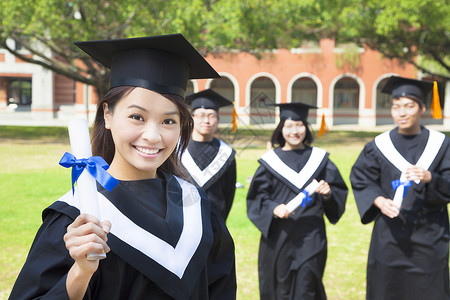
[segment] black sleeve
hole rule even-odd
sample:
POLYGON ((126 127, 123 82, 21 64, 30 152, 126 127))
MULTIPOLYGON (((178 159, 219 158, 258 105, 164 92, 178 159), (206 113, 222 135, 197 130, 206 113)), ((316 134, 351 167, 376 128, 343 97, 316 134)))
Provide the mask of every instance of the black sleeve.
POLYGON ((380 210, 374 205, 374 200, 379 196, 384 195, 380 184, 381 164, 378 160, 375 154, 375 146, 374 141, 366 145, 353 166, 351 170, 350 179, 355 199, 362 223, 365 224, 372 222, 380 214, 380 210))
POLYGON ((234 242, 227 228, 223 219, 219 214, 215 207, 212 207, 211 212, 211 221, 214 238, 212 247, 208 257, 208 264, 207 268, 208 274, 208 287, 209 299, 222 299, 226 300, 231 299, 236 299, 236 282, 235 261, 234 242))
POLYGON ((226 187, 223 191, 224 198, 226 203, 225 204, 225 212, 224 221, 227 218, 232 206, 235 194, 236 184, 236 162, 234 159, 229 165, 226 171, 222 177, 227 183, 225 186, 226 187))
POLYGON ((270 173, 266 170, 264 166, 260 165, 253 178, 247 195, 247 214, 249 218, 260 231, 264 237, 268 238, 269 232, 274 216, 273 211, 276 206, 280 204, 272 199, 273 189, 273 179, 270 173))
POLYGON ((328 160, 325 170, 324 179, 329 185, 331 190, 331 199, 323 200, 324 210, 325 214, 331 223, 336 224, 344 212, 348 193, 348 189, 338 169, 332 161, 328 160))
POLYGON ((74 221, 66 216, 51 210, 46 217, 37 234, 31 248, 25 263, 14 285, 9 299, 68 299, 66 288, 66 280, 67 274, 74 262, 67 250, 63 239, 67 226, 74 221))
POLYGON ((427 186, 425 201, 426 204, 437 205, 445 205, 450 203, 450 148, 446 142, 447 148, 438 166, 431 172, 432 178, 431 182, 427 186))

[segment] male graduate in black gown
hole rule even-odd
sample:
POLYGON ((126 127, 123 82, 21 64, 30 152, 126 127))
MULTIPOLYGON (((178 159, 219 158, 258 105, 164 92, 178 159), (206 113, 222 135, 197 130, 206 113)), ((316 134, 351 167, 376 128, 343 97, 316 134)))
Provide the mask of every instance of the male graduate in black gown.
POLYGON ((236 180, 236 171, 235 152, 233 148, 222 141, 213 136, 219 124, 219 108, 228 105, 232 105, 232 102, 210 89, 186 96, 186 102, 190 104, 194 121, 194 128, 191 141, 187 149, 183 154, 182 158, 182 162, 190 174, 195 183, 205 191, 211 201, 215 204, 224 220, 226 220, 231 208, 234 199, 236 180))
POLYGON ((374 222, 367 267, 367 299, 450 299, 449 280, 449 222, 447 205, 450 201, 450 157, 449 140, 444 134, 421 126, 421 118, 425 110, 424 99, 433 86, 431 82, 391 76, 381 92, 392 94, 391 114, 397 127, 378 136, 366 145, 352 168, 350 178, 362 223, 374 222))

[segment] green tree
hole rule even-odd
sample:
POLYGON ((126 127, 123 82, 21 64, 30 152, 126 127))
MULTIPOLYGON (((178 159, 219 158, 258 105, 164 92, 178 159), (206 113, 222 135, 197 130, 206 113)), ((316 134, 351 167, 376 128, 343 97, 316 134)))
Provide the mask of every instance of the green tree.
POLYGON ((6 49, 18 57, 26 61, 37 64, 75 80, 96 86, 99 92, 103 92, 106 80, 106 73, 104 69, 99 67, 79 51, 75 49, 73 42, 79 40, 110 38, 119 38, 125 36, 131 23, 135 16, 140 4, 132 0, 119 8, 117 2, 99 1, 75 1, 45 0, 27 0, 23 1, 0 1, 0 17, 2 21, 0 29, 0 46, 6 49), (10 47, 6 42, 6 38, 12 38, 21 48, 29 51, 33 56, 25 56, 22 51, 18 51, 15 47, 10 47), (75 63, 78 58, 84 63, 75 63))
POLYGON ((414 65, 424 73, 450 80, 450 6, 447 0, 401 0, 397 1, 383 0, 355 0, 353 4, 343 10, 340 16, 342 26, 338 33, 337 38, 346 41, 353 41, 361 45, 365 44, 372 49, 379 51, 388 58, 396 58, 414 65))
POLYGON ((303 39, 317 39, 330 31, 334 19, 327 7, 344 3, 334 0, 319 1, 307 0, 303 1, 291 0, 126 0, 119 1, 103 0, 90 1, 74 0, 2 0, 0 4, 0 46, 26 61, 37 64, 75 80, 95 86, 99 94, 103 94, 107 87, 108 70, 98 65, 73 45, 73 41, 109 39, 173 33, 181 32, 203 55, 231 50, 248 51, 256 54, 265 50, 283 47, 297 47, 303 39), (23 48, 32 53, 32 57, 24 55, 6 43, 7 38, 11 38, 23 48))
POLYGON ((108 70, 96 63, 73 45, 74 41, 110 39, 181 32, 197 45, 202 45, 204 39, 201 35, 205 27, 203 15, 207 15, 208 6, 212 5, 214 1, 207 1, 195 0, 191 1, 179 0, 124 0, 120 1, 100 0, 93 1, 71 0, 2 0, 0 4, 0 47, 4 48, 25 61, 39 65, 75 80, 95 86, 99 94, 103 94, 107 88, 108 70), (19 45, 30 52, 32 56, 27 55, 6 43, 8 38, 12 39, 19 45))
POLYGON ((298 47, 306 40, 316 41, 323 37, 334 38, 339 42, 355 42, 379 51, 387 57, 396 58, 412 63, 424 72, 449 79, 450 7, 445 0, 401 0, 397 1, 379 0, 181 0, 124 0, 120 1, 104 0, 87 1, 77 0, 1 0, 0 5, 0 46, 26 61, 37 64, 75 80, 95 86, 99 94, 103 94, 107 87, 108 70, 98 65, 73 45, 73 41, 84 40, 109 39, 174 33, 181 32, 203 55, 233 50, 246 51, 256 54, 272 49, 298 47), (32 53, 32 57, 24 55, 6 43, 6 38, 11 38, 32 53))

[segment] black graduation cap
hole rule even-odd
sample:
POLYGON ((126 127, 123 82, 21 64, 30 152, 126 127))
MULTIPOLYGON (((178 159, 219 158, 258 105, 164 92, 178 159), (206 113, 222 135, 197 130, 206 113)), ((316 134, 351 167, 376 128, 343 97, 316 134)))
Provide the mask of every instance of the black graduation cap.
POLYGON ((198 52, 181 34, 166 35, 135 38, 78 42, 73 43, 100 63, 111 70, 110 79, 110 88, 121 86, 129 86, 142 87, 160 93, 166 93, 179 95, 184 98, 188 79, 213 78, 220 78, 220 76, 198 52))
POLYGON ((425 96, 432 90, 433 86, 433 82, 429 81, 417 80, 401 77, 395 76, 391 76, 384 86, 381 92, 384 93, 391 94, 394 100, 401 97, 406 97, 410 98, 415 101, 421 103, 425 100, 425 96))
POLYGON ((283 103, 275 104, 276 107, 277 105, 280 109, 280 118, 283 119, 290 119, 294 121, 304 121, 306 122, 307 120, 309 109, 317 109, 318 107, 311 105, 299 102, 295 102, 291 103, 283 103))
POLYGON ((228 106, 233 104, 232 102, 211 89, 207 89, 200 92, 192 94, 187 96, 185 100, 187 104, 191 106, 192 111, 199 108, 212 109, 218 111, 220 107, 228 106))

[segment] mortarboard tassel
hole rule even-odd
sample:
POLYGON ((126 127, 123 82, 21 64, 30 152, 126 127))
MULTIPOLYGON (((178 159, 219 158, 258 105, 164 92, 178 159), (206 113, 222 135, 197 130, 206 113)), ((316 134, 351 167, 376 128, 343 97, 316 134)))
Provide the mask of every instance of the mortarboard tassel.
POLYGON ((431 109, 430 109, 432 117, 435 119, 442 119, 442 115, 438 90, 437 82, 435 81, 434 80, 433 89, 433 97, 431 105, 431 109))
POLYGON ((233 101, 233 105, 232 120, 232 132, 236 132, 237 128, 237 118, 238 118, 234 103, 233 101))
POLYGON ((318 137, 321 138, 321 136, 327 132, 329 132, 329 129, 325 121, 325 117, 323 113, 321 121, 321 125, 318 133, 318 137))

